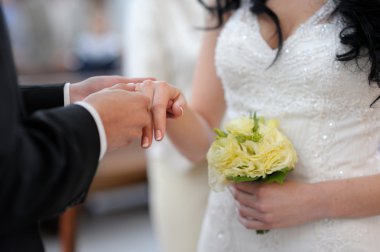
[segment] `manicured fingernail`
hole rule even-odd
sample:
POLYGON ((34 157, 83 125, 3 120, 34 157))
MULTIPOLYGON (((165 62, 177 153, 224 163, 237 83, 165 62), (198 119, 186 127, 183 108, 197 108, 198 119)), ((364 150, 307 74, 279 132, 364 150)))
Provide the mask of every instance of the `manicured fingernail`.
POLYGON ((162 134, 161 130, 156 130, 155 133, 155 137, 157 141, 161 141, 162 139, 162 134))
POLYGON ((144 148, 148 148, 149 146, 149 138, 148 137, 144 137, 143 139, 142 146, 144 148))

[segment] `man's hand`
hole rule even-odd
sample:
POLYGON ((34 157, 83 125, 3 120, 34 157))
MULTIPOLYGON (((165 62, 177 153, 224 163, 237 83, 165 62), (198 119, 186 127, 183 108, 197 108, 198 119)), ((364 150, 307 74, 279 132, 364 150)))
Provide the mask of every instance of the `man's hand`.
POLYGON ((96 77, 92 77, 80 82, 71 84, 70 87, 70 103, 73 103, 84 100, 88 96, 103 89, 108 88, 120 83, 126 84, 129 83, 135 83, 142 82, 145 80, 154 80, 154 78, 128 78, 120 76, 100 76, 96 77))
POLYGON ((132 89, 126 84, 119 84, 90 95, 83 100, 93 106, 98 112, 103 124, 106 133, 108 148, 110 150, 128 145, 132 140, 142 138, 143 128, 150 127, 151 123, 151 114, 150 110, 151 102, 150 98, 138 92, 128 92, 132 89))

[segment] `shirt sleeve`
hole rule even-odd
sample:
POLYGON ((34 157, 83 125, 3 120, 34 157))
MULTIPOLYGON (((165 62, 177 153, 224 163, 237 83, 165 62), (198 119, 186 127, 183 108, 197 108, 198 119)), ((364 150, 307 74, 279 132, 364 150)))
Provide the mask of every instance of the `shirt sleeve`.
POLYGON ((66 83, 64 86, 64 93, 63 91, 64 97, 64 106, 66 106, 70 104, 70 83, 66 83))
MULTIPOLYGON (((103 124, 99 115, 95 108, 89 104, 84 102, 77 102, 76 104, 81 106, 87 110, 91 115, 95 121, 98 129, 100 141, 100 147, 101 145, 99 160, 101 160, 104 156, 106 152, 107 148, 107 140, 105 130, 103 124)), ((64 106, 66 106, 70 104, 70 87, 71 83, 66 83, 64 86, 64 106)))
POLYGON ((100 142, 100 153, 99 160, 101 160, 104 156, 106 152, 107 148, 107 139, 104 127, 101 119, 98 113, 94 107, 88 103, 84 102, 80 101, 82 102, 77 102, 74 104, 82 106, 84 108, 90 113, 94 120, 97 126, 99 134, 100 142))

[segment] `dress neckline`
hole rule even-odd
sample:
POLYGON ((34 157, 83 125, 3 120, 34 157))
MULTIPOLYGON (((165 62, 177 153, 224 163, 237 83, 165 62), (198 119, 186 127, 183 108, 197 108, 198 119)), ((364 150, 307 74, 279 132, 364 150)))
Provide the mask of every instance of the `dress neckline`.
MULTIPOLYGON (((299 32, 307 27, 307 26, 314 25, 318 24, 327 19, 328 17, 332 12, 334 10, 335 4, 332 0, 327 0, 316 12, 299 25, 298 26, 283 42, 283 47, 285 47, 292 42, 299 32)), ((262 35, 258 17, 257 15, 254 15, 254 22, 256 23, 258 30, 258 36, 260 41, 264 46, 267 50, 273 53, 277 53, 278 49, 278 47, 274 48, 272 48, 262 35)))

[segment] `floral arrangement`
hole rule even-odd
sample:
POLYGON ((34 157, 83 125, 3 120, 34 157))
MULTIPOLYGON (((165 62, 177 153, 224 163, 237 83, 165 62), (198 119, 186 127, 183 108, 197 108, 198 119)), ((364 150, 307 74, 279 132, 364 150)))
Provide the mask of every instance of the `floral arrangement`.
POLYGON ((214 129, 217 135, 216 139, 211 146, 207 154, 208 163, 210 175, 210 184, 213 189, 218 191, 224 185, 229 182, 248 182, 255 181, 283 183, 287 174, 294 169, 297 160, 297 156, 293 146, 289 140, 279 129, 279 122, 276 120, 267 120, 263 117, 257 117, 256 112, 254 115, 235 119, 227 123, 224 131, 220 129, 214 129))
MULTIPOLYGON (((224 131, 220 129, 214 129, 217 135, 216 139, 211 146, 207 154, 209 170, 209 182, 212 189, 216 191, 222 191, 225 185, 229 183, 250 182, 257 181, 269 183, 283 183, 287 174, 293 170, 297 161, 297 155, 292 144, 289 140, 279 129, 279 122, 276 120, 267 120, 263 117, 257 117, 256 112, 254 115, 237 118, 227 123, 224 131)), ((257 231, 257 233, 264 233, 268 231, 257 231)))

